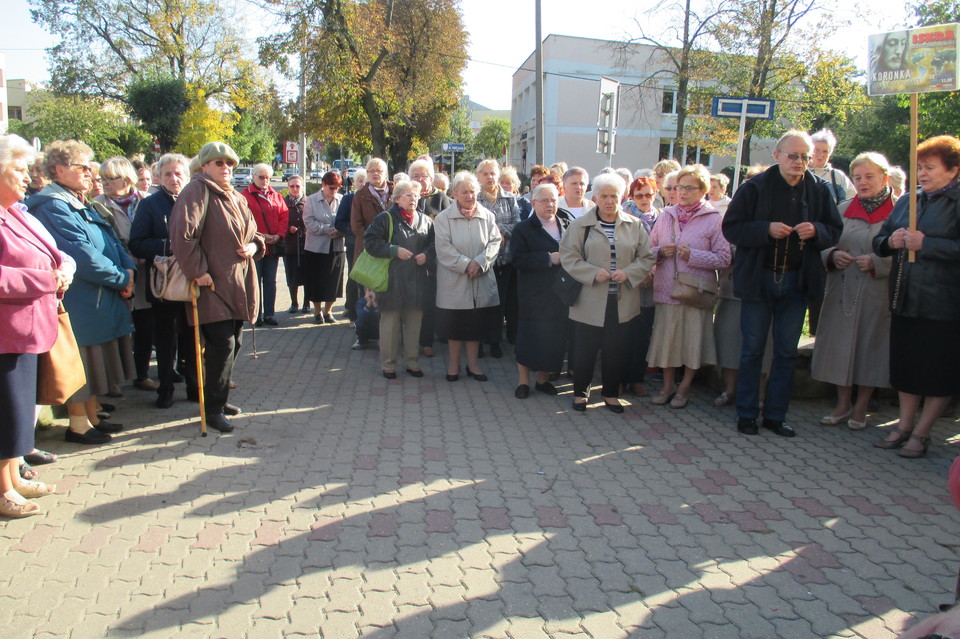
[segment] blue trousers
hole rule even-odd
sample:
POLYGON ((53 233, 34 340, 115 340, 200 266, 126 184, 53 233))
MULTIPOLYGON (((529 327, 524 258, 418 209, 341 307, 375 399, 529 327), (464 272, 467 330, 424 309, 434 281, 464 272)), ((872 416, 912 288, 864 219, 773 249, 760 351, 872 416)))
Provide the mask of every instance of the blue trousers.
POLYGON ((784 421, 787 413, 797 358, 797 346, 802 329, 806 306, 805 298, 799 287, 799 272, 789 272, 779 276, 771 270, 763 274, 762 289, 762 301, 742 301, 740 321, 742 334, 742 344, 736 401, 738 417, 755 419, 759 417, 759 389, 762 361, 768 333, 772 325, 773 347, 773 358, 764 403, 763 418, 776 421, 784 421))

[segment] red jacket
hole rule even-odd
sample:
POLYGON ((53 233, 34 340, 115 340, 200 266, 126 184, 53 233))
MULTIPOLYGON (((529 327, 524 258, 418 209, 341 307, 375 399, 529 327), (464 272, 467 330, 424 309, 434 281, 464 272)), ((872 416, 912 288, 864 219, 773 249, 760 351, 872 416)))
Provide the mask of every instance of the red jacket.
POLYGON ((44 353, 50 350, 58 334, 57 310, 58 306, 57 281, 53 271, 61 267, 62 258, 54 240, 39 223, 32 224, 24 207, 16 203, 9 211, 0 210, 0 327, 0 353, 44 353))
MULTIPOLYGON (((252 184, 245 188, 242 192, 255 219, 258 231, 264 235, 276 235, 280 236, 281 253, 284 240, 289 230, 289 211, 286 203, 281 195, 271 187, 268 186, 266 190, 262 190, 252 184)), ((276 254, 272 244, 268 244, 265 255, 276 254)))

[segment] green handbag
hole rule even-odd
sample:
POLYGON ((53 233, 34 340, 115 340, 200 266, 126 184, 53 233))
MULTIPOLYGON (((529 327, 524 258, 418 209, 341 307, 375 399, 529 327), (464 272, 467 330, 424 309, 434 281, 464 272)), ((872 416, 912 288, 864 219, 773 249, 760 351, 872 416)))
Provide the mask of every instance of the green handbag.
MULTIPOLYGON (((376 292, 383 292, 387 290, 389 285, 389 266, 392 258, 377 258, 372 256, 364 249, 358 257, 349 273, 349 278, 361 285, 376 292)), ((388 215, 390 219, 388 234, 388 243, 392 242, 393 226, 392 216, 388 215)))

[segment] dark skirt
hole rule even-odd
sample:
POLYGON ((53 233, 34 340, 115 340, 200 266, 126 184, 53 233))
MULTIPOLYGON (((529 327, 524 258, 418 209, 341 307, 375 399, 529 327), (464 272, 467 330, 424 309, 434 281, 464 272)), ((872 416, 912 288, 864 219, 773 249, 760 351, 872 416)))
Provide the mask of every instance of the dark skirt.
POLYGON ((890 385, 898 391, 921 396, 941 397, 955 395, 960 389, 960 376, 957 369, 960 358, 960 320, 934 320, 893 315, 891 319, 890 340, 890 385))
POLYGON ((288 247, 288 252, 283 255, 283 259, 286 284, 288 288, 293 288, 305 285, 305 252, 303 251, 290 253, 288 247))
POLYGON ((38 355, 34 354, 15 354, 0 354, 0 459, 11 459, 25 455, 33 450, 35 441, 37 374, 38 355))
POLYGON ((304 269, 305 295, 310 302, 334 302, 343 295, 343 277, 344 253, 316 253, 305 251, 301 256, 301 263, 304 269))
POLYGON ((437 308, 435 318, 435 329, 438 338, 442 340, 481 341, 487 337, 491 324, 496 321, 499 315, 499 305, 484 308, 460 310, 437 308))
POLYGON ((520 318, 518 322, 515 349, 517 363, 535 371, 559 372, 562 368, 564 357, 566 351, 569 320, 565 317, 559 316, 552 319, 542 319, 520 318))

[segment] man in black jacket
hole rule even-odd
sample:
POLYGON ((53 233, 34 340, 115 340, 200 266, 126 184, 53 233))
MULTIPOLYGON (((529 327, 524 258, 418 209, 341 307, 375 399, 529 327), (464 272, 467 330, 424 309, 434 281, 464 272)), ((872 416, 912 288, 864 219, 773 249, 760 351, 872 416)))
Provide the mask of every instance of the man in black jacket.
POLYGON ((797 346, 809 297, 823 290, 824 271, 820 257, 821 251, 836 244, 842 229, 842 223, 828 184, 808 170, 814 146, 806 132, 791 130, 779 139, 773 156, 777 164, 746 182, 737 190, 726 212, 722 227, 724 235, 737 249, 734 261, 734 292, 742 300, 741 317, 742 346, 737 395, 738 430, 744 434, 758 434, 760 371, 768 332, 773 326, 774 354, 764 403, 763 427, 781 436, 792 437, 796 432, 785 422, 797 356, 797 346))

